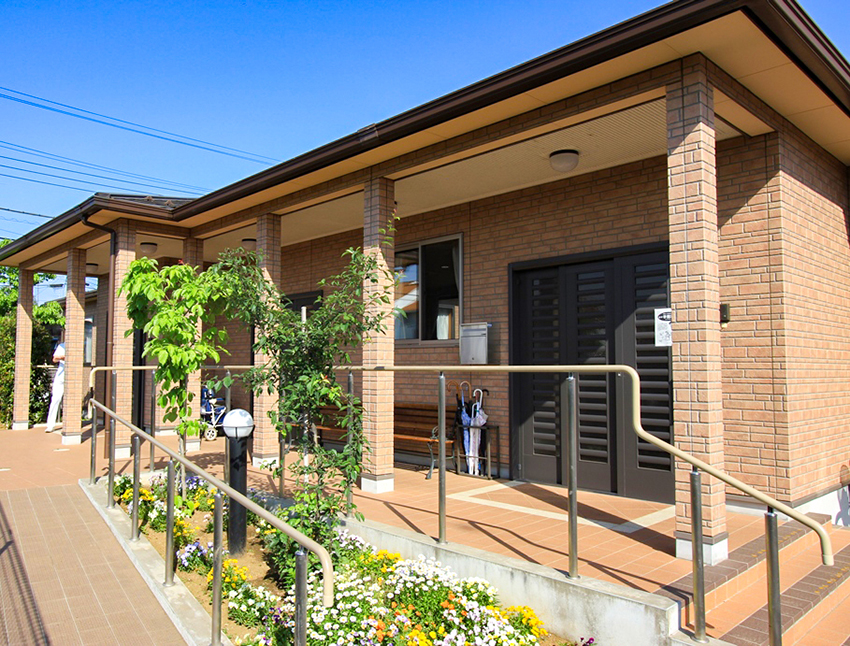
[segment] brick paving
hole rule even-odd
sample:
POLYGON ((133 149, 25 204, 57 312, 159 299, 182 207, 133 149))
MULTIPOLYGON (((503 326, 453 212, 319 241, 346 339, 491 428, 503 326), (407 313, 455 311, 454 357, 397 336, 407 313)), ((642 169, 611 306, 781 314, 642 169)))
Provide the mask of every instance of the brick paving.
POLYGON ((154 645, 184 643, 182 638, 107 527, 76 484, 36 487, 0 492, 0 530, 4 547, 0 559, 0 641, 9 644, 93 645, 100 644, 154 645))
MULTIPOLYGON (((569 558, 564 489, 527 483, 509 483, 448 474, 447 479, 447 540, 556 568, 566 571, 569 558)), ((579 564, 581 575, 653 592, 690 575, 690 563, 673 557, 675 519, 669 506, 580 491, 579 564)), ((62 487, 89 475, 89 443, 62 448, 58 434, 48 435, 37 429, 26 431, 0 431, 0 492, 6 492, 0 502, 5 510, 12 497, 26 496, 31 500, 60 496, 76 500, 77 485, 62 487)), ((437 477, 425 481, 425 468, 395 465, 395 492, 379 495, 356 493, 356 503, 368 519, 437 537, 437 477)), ((840 643, 850 637, 850 601, 844 601, 807 635, 807 643, 840 643)), ((731 513, 726 517, 731 550, 763 539, 763 518, 731 513)), ((222 472, 224 439, 202 443, 201 450, 190 455, 197 464, 219 476, 222 472)), ((249 486, 276 492, 277 482, 266 472, 249 467, 249 486)), ((56 591, 48 586, 37 586, 36 604, 26 605, 27 595, 21 596, 23 612, 34 607, 43 615, 51 597, 39 597, 56 591)), ((106 474, 102 440, 98 447, 97 475, 106 474)), ((90 570, 107 575, 116 567, 110 561, 104 569, 102 560, 90 570)), ((91 534, 101 520, 94 514, 86 526, 91 534)), ((126 472, 132 469, 128 461, 117 461, 117 470, 126 472)), ((143 470, 149 467, 147 446, 142 448, 143 470)), ((757 590, 758 607, 766 602, 765 590, 757 590)), ((783 572, 783 581, 793 582, 787 563, 783 572)), ((68 508, 81 514, 82 498, 68 508)), ((155 468, 164 468, 165 459, 158 453, 155 468)), ((73 612, 91 613, 83 605, 75 604, 73 612)), ((56 623, 42 619, 34 629, 56 623)), ((166 444, 176 446, 175 437, 164 437, 166 444)), ((50 634, 51 643, 82 643, 77 641, 59 642, 50 634)), ((95 589, 91 573, 85 584, 95 589)), ((96 631, 86 623, 82 630, 96 631)), ((111 630, 109 623, 97 630, 111 630)), ((44 547, 43 541, 32 548, 44 547)), ((819 552, 813 547, 813 559, 819 552)), ((74 624, 79 639, 80 629, 74 624)))

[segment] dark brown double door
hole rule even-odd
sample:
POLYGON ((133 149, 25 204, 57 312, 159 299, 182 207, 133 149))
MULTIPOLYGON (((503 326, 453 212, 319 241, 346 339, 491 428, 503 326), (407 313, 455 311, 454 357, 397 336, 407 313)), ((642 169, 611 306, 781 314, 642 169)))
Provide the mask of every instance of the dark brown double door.
MULTIPOLYGON (((658 251, 594 261, 518 271, 514 272, 514 304, 512 332, 514 359, 518 364, 626 364, 636 368, 641 378, 642 424, 646 430, 667 441, 672 441, 672 391, 670 347, 659 344, 654 323, 659 310, 669 307, 667 251, 658 251)), ((583 489, 615 493, 634 498, 671 502, 675 493, 672 457, 639 438, 630 430, 631 396, 628 378, 616 375, 581 375, 578 379, 578 484, 583 489)), ((512 388, 512 411, 515 431, 514 476, 524 480, 558 484, 567 483, 567 456, 564 431, 560 423, 560 384, 565 375, 537 373, 515 375, 512 388)))

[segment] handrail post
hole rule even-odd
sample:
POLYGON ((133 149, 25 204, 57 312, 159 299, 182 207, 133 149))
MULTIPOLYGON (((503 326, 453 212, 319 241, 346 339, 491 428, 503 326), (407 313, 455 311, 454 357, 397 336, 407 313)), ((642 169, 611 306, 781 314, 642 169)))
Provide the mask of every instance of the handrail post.
POLYGON ((139 540, 140 535, 139 520, 140 488, 140 450, 141 446, 140 437, 134 434, 132 439, 133 457, 133 503, 131 523, 131 533, 130 540, 135 542, 139 540))
MULTIPOLYGON (((279 464, 280 472, 278 482, 278 497, 283 498, 284 494, 285 472, 285 440, 283 432, 278 432, 279 456, 279 464)), ((229 458, 228 463, 229 465, 229 458)))
POLYGON ((90 400, 88 405, 89 411, 89 416, 92 421, 91 424, 91 441, 90 478, 89 485, 94 485, 96 478, 96 458, 97 436, 97 417, 96 410, 90 402, 94 395, 93 388, 90 391, 90 400))
MULTIPOLYGON (((352 399, 354 391, 354 378, 353 371, 349 370, 347 377, 347 390, 349 405, 351 406, 352 399)), ((349 485, 346 495, 347 502, 346 515, 349 519, 352 517, 353 498, 353 493, 349 485)), ((346 443, 350 445, 351 439, 350 427, 349 432, 346 437, 346 443)))
POLYGON ((307 612, 307 557, 302 547, 296 553, 295 592, 295 625, 294 630, 295 646, 306 646, 307 612))
MULTIPOLYGON (((179 453, 181 457, 186 458, 187 452, 187 436, 185 428, 178 431, 178 441, 179 453)), ((182 463, 179 468, 180 482, 179 492, 181 496, 186 496, 186 478, 187 476, 185 467, 182 463)))
POLYGON ((174 562, 175 558, 174 549, 174 506, 175 484, 175 470, 174 459, 168 461, 167 469, 166 520, 165 574, 164 586, 168 587, 174 585, 174 562))
POLYGON ((575 373, 568 373, 566 379, 561 382, 561 424, 567 431, 568 471, 568 482, 569 486, 568 501, 569 541, 569 578, 579 578, 578 569, 578 516, 577 493, 577 458, 578 444, 577 440, 578 404, 577 381, 575 373))
POLYGON ((446 405, 445 398, 446 389, 445 380, 445 373, 440 370, 438 381, 438 415, 439 437, 439 483, 438 487, 439 503, 439 535, 438 544, 444 544, 447 542, 446 535, 446 418, 445 409, 446 405))
POLYGON ((773 507, 768 507, 765 515, 767 552, 766 564, 767 568, 768 594, 768 610, 769 640, 770 646, 781 646, 782 640, 781 606, 780 595, 779 552, 777 515, 773 507))
POLYGON ((111 421, 109 434, 110 433, 108 449, 108 478, 107 487, 108 491, 107 498, 107 507, 112 508, 115 506, 114 491, 115 461, 116 439, 116 426, 113 419, 111 421))
POLYGON ((694 626, 694 641, 701 643, 707 643, 706 628, 705 590, 704 575, 704 561, 702 503, 701 474, 697 468, 693 467, 690 473, 692 532, 693 592, 694 626))
POLYGON ((212 595, 212 619, 211 642, 212 646, 221 646, 221 625, 222 587, 222 566, 223 548, 222 544, 223 528, 223 504, 221 492, 215 494, 214 519, 214 549, 212 595))
MULTIPOLYGON (((151 409, 150 418, 150 433, 151 437, 156 437, 156 388, 157 390, 155 375, 152 375, 151 380, 151 398, 150 405, 151 409)), ((155 469, 155 445, 150 442, 150 472, 153 473, 155 469)))

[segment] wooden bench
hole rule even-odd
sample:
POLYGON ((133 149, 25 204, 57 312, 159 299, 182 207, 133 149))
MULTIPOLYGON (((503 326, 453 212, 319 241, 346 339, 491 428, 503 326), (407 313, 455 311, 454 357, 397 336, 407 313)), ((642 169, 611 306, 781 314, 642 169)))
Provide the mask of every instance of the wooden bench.
MULTIPOLYGON (((413 453, 424 453, 427 449, 430 465, 426 480, 431 478, 438 452, 439 437, 438 414, 437 406, 411 403, 396 403, 394 407, 394 445, 397 450, 413 453)), ((320 410, 321 419, 314 425, 320 443, 331 442, 340 443, 344 441, 345 429, 341 428, 341 414, 335 407, 325 407, 320 410)), ((453 459, 456 473, 458 471, 457 449, 454 432, 454 408, 446 408, 446 453, 453 459)))

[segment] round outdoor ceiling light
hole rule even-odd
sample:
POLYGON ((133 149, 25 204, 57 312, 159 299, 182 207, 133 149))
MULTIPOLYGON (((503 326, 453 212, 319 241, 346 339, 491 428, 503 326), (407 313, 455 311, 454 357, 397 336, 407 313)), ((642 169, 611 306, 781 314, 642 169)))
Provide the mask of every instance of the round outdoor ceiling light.
POLYGON ((572 149, 565 149, 552 152, 549 157, 550 164, 553 170, 560 172, 569 172, 573 170, 577 167, 579 160, 579 151, 572 149))
POLYGON ((241 241, 243 248, 247 251, 255 251, 257 244, 256 238, 243 238, 241 241))
POLYGON ((150 256, 156 253, 158 247, 157 243, 153 242, 141 242, 139 246, 141 252, 146 256, 150 256))
POLYGON ((98 272, 99 266, 97 263, 86 263, 86 272, 89 274, 94 274, 98 272))

